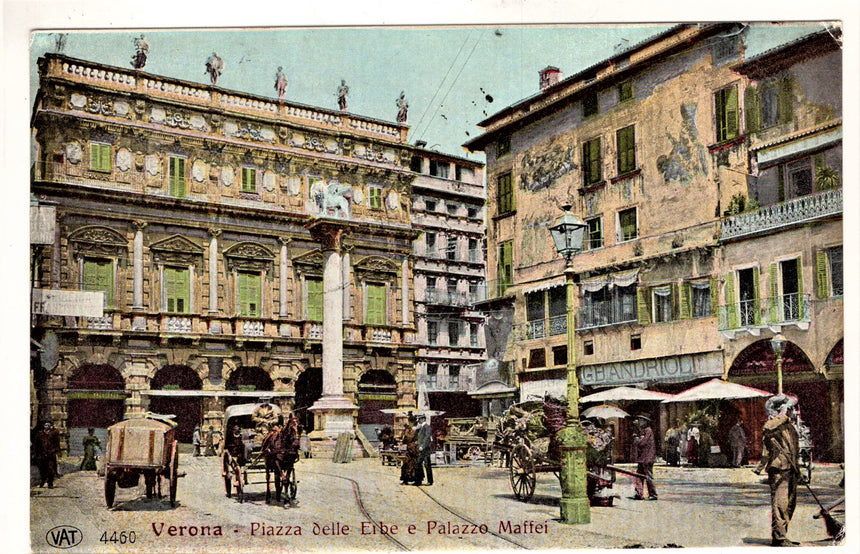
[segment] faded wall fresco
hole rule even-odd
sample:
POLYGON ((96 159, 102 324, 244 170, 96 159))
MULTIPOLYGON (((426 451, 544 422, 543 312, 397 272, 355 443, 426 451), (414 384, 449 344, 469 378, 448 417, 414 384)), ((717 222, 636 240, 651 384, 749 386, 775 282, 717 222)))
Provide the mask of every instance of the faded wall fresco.
POLYGON ((690 184, 695 174, 707 175, 707 155, 705 146, 698 141, 698 133, 696 125, 697 104, 681 104, 680 111, 682 122, 682 130, 676 138, 667 132, 667 138, 672 145, 672 151, 667 155, 662 155, 657 158, 656 163, 657 171, 663 176, 664 182, 676 181, 684 185, 690 184))

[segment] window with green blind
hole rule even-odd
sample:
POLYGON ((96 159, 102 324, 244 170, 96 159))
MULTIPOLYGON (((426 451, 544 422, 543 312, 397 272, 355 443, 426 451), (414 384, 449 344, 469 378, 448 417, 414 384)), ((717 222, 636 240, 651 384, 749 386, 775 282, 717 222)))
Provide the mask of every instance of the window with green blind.
POLYGON ((323 280, 316 278, 306 278, 305 282, 306 290, 306 318, 310 321, 322 321, 323 317, 323 280))
POLYGON ((619 103, 628 101, 633 99, 634 96, 633 91, 633 86, 632 81, 625 81, 621 83, 617 86, 618 94, 618 99, 619 103))
POLYGON ((242 178, 241 191, 247 193, 256 193, 257 191, 256 181, 257 177, 257 172, 256 168, 244 167, 242 169, 242 178))
POLYGON ((509 136, 505 137, 501 137, 497 143, 496 156, 501 157, 509 153, 511 149, 511 140, 509 136))
POLYGON ((736 85, 728 88, 715 92, 715 98, 717 137, 717 142, 733 139, 738 137, 738 91, 736 85))
POLYGON ((601 161, 601 142, 599 137, 583 143, 583 154, 582 158, 584 183, 586 186, 596 184, 602 180, 601 161))
POLYGON ((618 212, 617 229, 617 238, 618 242, 622 242, 632 240, 638 237, 637 209, 634 207, 618 212))
POLYGON ((504 294, 507 288, 513 284, 513 276, 512 271, 513 263, 512 259, 513 241, 506 241, 499 245, 498 271, 497 274, 499 290, 500 295, 504 294))
POLYGON ((190 309, 190 272, 188 268, 170 267, 164 267, 164 284, 166 311, 169 313, 189 313, 190 309))
POLYGON ((185 166, 186 159, 184 158, 170 156, 169 159, 169 172, 168 176, 169 180, 169 195, 176 198, 184 198, 186 193, 185 166))
POLYGON ((259 273, 241 272, 237 276, 238 280, 237 284, 238 294, 238 308, 239 316, 244 317, 262 317, 262 277, 259 273))
POLYGON ((599 106, 598 97, 597 93, 593 93, 584 97, 582 101, 583 113, 583 117, 590 117, 599 113, 599 106))
POLYGON ((498 196, 499 214, 501 215, 513 212, 515 208, 515 201, 511 173, 506 173, 498 177, 498 196))
POLYGON ((616 135, 617 143, 617 166, 618 174, 621 175, 634 171, 636 168, 635 143, 635 126, 631 125, 617 131, 616 135))
POLYGON ((386 288, 384 284, 367 284, 366 289, 367 293, 366 316, 365 321, 367 325, 386 325, 386 288))
POLYGON ((371 209, 376 210, 382 210, 382 189, 378 187, 369 187, 369 205, 371 209))
POLYGON ((111 148, 110 144, 106 144, 91 142, 90 145, 90 168, 92 171, 105 172, 111 172, 111 148))
POLYGON ((114 267, 113 260, 105 259, 85 259, 83 266, 83 291, 101 291, 105 293, 104 300, 105 298, 104 307, 109 308, 114 307, 114 267))

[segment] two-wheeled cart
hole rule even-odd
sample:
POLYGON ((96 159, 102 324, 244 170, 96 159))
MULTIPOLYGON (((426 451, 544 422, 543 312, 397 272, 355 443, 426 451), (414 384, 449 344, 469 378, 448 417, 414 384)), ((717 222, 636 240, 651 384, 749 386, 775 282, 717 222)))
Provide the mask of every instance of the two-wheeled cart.
POLYGON ((162 497, 162 480, 169 480, 169 497, 171 506, 175 506, 178 479, 180 476, 178 470, 179 457, 178 442, 175 438, 176 422, 150 414, 146 417, 126 420, 109 427, 105 458, 105 483, 104 487, 106 504, 109 508, 114 505, 116 488, 131 488, 138 485, 142 475, 144 479, 147 499, 155 496, 162 497))

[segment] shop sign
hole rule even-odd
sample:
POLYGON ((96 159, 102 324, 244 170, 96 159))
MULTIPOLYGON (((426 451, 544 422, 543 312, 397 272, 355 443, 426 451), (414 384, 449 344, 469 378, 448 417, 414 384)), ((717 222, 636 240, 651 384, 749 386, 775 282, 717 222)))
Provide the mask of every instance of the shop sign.
POLYGON ((32 293, 32 314, 38 314, 60 316, 103 317, 104 297, 104 291, 77 291, 33 288, 32 293))
POLYGON ((579 368, 581 385, 621 385, 646 382, 673 382, 684 381, 706 377, 721 376, 723 372, 722 355, 718 352, 704 354, 686 355, 585 366, 579 368))

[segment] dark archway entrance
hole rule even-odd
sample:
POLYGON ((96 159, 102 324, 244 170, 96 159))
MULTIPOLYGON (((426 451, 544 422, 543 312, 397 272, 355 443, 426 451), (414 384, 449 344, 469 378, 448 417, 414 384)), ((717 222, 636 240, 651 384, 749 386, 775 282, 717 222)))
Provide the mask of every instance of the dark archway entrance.
MULTIPOLYGON (((814 368, 805 353, 795 344, 787 342, 783 358, 783 391, 787 394, 797 397, 802 420, 809 427, 813 445, 813 455, 815 460, 823 460, 829 458, 830 433, 829 429, 830 413, 827 382, 820 376, 814 373, 814 368)), ((776 359, 771 349, 769 340, 765 339, 752 344, 742 351, 734 361, 729 372, 730 380, 761 389, 776 394, 777 386, 776 359)), ((756 453, 760 452, 761 429, 766 416, 763 410, 755 410, 745 422, 751 432, 752 450, 756 453)))
MULTIPOLYGON (((232 372, 225 385, 226 390, 248 392, 258 392, 272 391, 274 387, 273 379, 261 368, 254 366, 243 366, 232 372)), ((256 402, 257 398, 250 398, 246 396, 240 397, 227 397, 225 400, 225 407, 238 404, 242 404, 250 402, 256 402)))
POLYGON ((168 365, 157 371, 150 384, 150 391, 166 391, 167 395, 155 395, 151 397, 149 411, 160 414, 173 414, 178 425, 176 431, 177 440, 190 443, 195 425, 202 424, 202 414, 203 402, 201 396, 169 395, 173 391, 200 391, 202 387, 202 382, 198 375, 188 366, 178 365, 168 365))
POLYGON ((109 364, 87 364, 80 367, 68 381, 68 390, 67 394, 68 406, 69 454, 73 456, 83 455, 82 440, 87 433, 87 429, 92 427, 104 446, 107 438, 107 427, 124 419, 125 382, 119 371, 109 364))
POLYGON ((308 368, 302 372, 296 381, 295 390, 295 410, 296 416, 305 431, 310 432, 314 430, 314 420, 313 413, 308 410, 322 395, 322 389, 323 381, 321 368, 308 368))
POLYGON ((363 374, 358 383, 357 400, 359 408, 357 424, 364 435, 371 441, 376 441, 375 428, 385 425, 393 425, 393 415, 384 413, 380 410, 395 408, 397 404, 396 385, 394 377, 388 372, 384 370, 370 370, 363 374))

